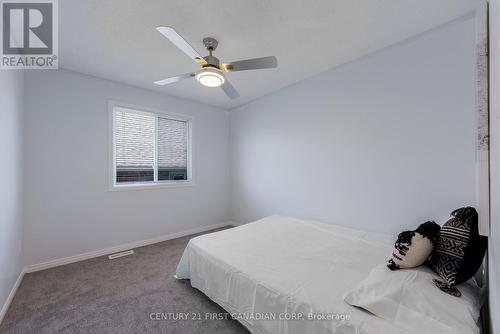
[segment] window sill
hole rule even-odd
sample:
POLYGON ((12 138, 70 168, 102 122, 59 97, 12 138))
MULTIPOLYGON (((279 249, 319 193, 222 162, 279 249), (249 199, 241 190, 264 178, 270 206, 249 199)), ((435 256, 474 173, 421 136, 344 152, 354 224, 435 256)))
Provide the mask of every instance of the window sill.
POLYGON ((110 186, 109 191, 125 191, 148 190, 160 189, 171 188, 178 188, 191 187, 195 185, 193 181, 181 181, 169 182, 147 183, 123 184, 118 185, 114 184, 110 186))

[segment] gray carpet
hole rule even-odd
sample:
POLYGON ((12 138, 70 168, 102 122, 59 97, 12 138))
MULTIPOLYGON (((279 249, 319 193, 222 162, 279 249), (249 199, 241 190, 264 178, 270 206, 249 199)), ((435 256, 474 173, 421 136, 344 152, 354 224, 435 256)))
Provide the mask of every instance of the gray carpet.
POLYGON ((32 333, 159 333, 250 333, 235 320, 150 320, 150 314, 156 312, 217 313, 225 311, 201 292, 191 287, 189 281, 178 281, 173 277, 177 264, 188 241, 190 236, 135 249, 134 255, 113 260, 103 257, 88 260, 26 275, 0 327, 0 334, 15 333, 27 334, 32 333))

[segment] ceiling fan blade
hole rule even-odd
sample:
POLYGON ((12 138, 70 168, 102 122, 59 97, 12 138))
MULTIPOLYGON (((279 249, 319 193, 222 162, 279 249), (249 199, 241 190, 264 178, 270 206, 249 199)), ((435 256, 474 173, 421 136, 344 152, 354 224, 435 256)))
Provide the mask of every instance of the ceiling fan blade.
POLYGON ((230 99, 234 99, 240 97, 239 93, 236 90, 232 84, 226 79, 224 84, 221 87, 225 93, 230 99))
POLYGON ((192 59, 196 62, 200 64, 206 64, 206 62, 200 54, 181 36, 171 27, 164 26, 160 26, 156 28, 156 29, 176 46, 192 59))
POLYGON ((249 59, 237 61, 229 63, 222 64, 221 67, 224 70, 228 72, 237 71, 251 70, 260 69, 273 68, 277 67, 277 58, 273 56, 268 56, 270 57, 265 57, 249 59))
POLYGON ((157 85, 165 85, 177 82, 191 77, 193 77, 196 75, 193 73, 188 73, 184 74, 172 77, 157 81, 153 82, 157 85))

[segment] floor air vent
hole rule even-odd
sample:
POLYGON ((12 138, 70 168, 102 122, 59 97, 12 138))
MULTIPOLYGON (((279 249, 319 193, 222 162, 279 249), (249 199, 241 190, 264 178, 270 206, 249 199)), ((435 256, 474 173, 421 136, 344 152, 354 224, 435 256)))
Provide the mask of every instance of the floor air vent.
POLYGON ((126 251, 120 252, 109 255, 108 257, 110 260, 126 256, 134 254, 134 251, 132 250, 128 250, 126 251))

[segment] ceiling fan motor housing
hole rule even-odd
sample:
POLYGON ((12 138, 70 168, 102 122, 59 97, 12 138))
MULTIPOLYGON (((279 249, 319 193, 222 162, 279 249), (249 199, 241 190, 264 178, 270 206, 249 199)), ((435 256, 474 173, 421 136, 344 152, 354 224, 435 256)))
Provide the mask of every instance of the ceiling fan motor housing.
POLYGON ((220 62, 218 58, 212 55, 212 52, 216 49, 218 45, 218 41, 214 38, 210 37, 207 37, 203 39, 203 43, 209 53, 209 55, 204 57, 204 61, 205 60, 207 64, 203 65, 204 68, 208 68, 213 67, 219 69, 220 62))
POLYGON ((219 68, 220 62, 218 58, 214 56, 210 55, 203 57, 203 59, 208 63, 202 66, 205 68, 208 67, 214 67, 219 68))

